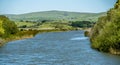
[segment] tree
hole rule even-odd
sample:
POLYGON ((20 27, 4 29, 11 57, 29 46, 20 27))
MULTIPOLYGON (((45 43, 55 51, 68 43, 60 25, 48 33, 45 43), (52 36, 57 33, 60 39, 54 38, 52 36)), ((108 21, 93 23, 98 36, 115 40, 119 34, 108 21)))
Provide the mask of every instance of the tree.
POLYGON ((80 28, 88 27, 92 27, 93 23, 89 21, 74 21, 76 22, 72 22, 71 26, 76 27, 82 27, 80 28))
POLYGON ((3 21, 0 20, 0 37, 4 34, 4 30, 2 26, 3 21))
POLYGON ((18 29, 16 25, 13 21, 7 20, 9 21, 4 21, 3 24, 3 28, 5 29, 5 33, 8 34, 14 34, 18 32, 18 29))
POLYGON ((12 34, 16 34, 18 31, 17 25, 12 21, 8 20, 10 19, 5 16, 1 15, 0 16, 0 35, 1 37, 6 36, 4 37, 11 35, 12 34))
POLYGON ((23 25, 18 28, 26 28, 27 26, 28 25, 23 25))

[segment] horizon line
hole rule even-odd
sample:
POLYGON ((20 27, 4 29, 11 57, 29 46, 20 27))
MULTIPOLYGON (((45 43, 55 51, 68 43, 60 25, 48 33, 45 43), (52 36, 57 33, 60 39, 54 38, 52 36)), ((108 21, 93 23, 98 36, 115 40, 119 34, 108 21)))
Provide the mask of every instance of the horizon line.
MULTIPOLYGON (((21 14, 37 13, 37 12, 50 12, 50 11, 58 11, 58 12, 71 12, 72 13, 72 12, 76 12, 76 13, 104 13, 105 11, 102 12, 80 12, 80 11, 66 11, 66 10, 45 10, 45 11, 33 11, 33 12, 25 12, 25 13, 5 13, 5 14, 0 14, 1 15, 11 14, 11 15, 21 15, 21 14)), ((107 12, 107 11, 106 12, 107 12)))

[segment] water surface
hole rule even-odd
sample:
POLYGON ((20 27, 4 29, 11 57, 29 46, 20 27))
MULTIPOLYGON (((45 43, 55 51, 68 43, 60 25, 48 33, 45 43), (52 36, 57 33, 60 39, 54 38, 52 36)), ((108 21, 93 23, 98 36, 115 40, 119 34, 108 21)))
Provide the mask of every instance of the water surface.
POLYGON ((27 39, 15 41, 10 42, 6 45, 1 48, 0 49, 0 65, 120 65, 120 56, 113 55, 105 53, 102 53, 97 51, 90 48, 90 44, 89 39, 88 37, 84 37, 84 31, 71 31, 67 32, 59 32, 45 33, 36 35, 34 38, 27 39))

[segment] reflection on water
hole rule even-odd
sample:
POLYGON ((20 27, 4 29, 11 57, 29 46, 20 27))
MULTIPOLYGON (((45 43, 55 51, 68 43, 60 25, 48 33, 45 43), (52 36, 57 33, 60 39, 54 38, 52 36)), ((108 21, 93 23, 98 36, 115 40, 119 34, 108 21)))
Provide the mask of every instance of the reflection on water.
POLYGON ((76 37, 71 39, 69 40, 84 40, 89 38, 87 37, 76 37))
POLYGON ((1 48, 0 49, 0 65, 120 65, 120 56, 117 56, 109 54, 96 51, 92 49, 91 50, 89 39, 82 34, 85 32, 81 31, 71 31, 67 32, 63 32, 45 33, 36 35, 34 38, 22 40, 9 42, 8 44, 1 48))

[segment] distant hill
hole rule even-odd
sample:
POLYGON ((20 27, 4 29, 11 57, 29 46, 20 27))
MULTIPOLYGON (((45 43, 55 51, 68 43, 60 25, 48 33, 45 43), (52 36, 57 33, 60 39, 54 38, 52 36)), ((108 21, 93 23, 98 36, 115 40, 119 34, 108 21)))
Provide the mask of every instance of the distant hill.
POLYGON ((22 20, 27 21, 27 20, 30 21, 35 21, 50 20, 61 20, 76 21, 84 21, 82 20, 87 21, 96 21, 99 19, 97 18, 105 15, 107 14, 105 12, 101 13, 86 13, 74 12, 60 11, 53 10, 51 11, 36 12, 28 13, 16 15, 11 14, 7 14, 5 15, 11 19, 11 20, 18 21, 22 20))

